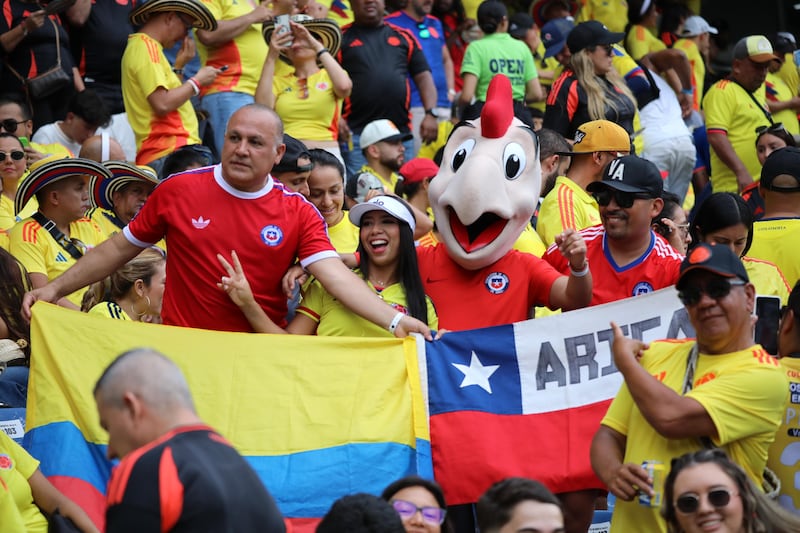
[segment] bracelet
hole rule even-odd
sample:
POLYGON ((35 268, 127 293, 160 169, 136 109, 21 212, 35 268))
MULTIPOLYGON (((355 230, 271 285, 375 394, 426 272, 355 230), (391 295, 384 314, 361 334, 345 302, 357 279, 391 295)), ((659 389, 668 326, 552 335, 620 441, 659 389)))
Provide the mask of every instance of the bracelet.
POLYGON ((187 81, 191 86, 193 90, 195 96, 199 95, 200 93, 200 88, 198 82, 192 77, 187 80, 187 81))
POLYGON ((684 89, 682 87, 681 92, 682 94, 689 95, 693 95, 694 91, 692 88, 684 89))
POLYGON ((319 59, 320 59, 321 56, 326 53, 329 53, 329 50, 326 48, 324 47, 316 53, 316 58, 319 59))
POLYGON ((183 75, 184 73, 184 69, 182 68, 173 68, 172 70, 175 74, 179 75, 183 75))
POLYGON ((455 96, 457 94, 455 90, 453 89, 448 89, 448 94, 455 96))
POLYGON ((574 270, 570 264, 570 271, 573 276, 576 277, 580 278, 581 277, 585 277, 589 272, 589 265, 588 261, 585 261, 584 266, 581 270, 574 270))
POLYGON ((23 37, 26 37, 28 34, 29 33, 27 28, 24 23, 19 24, 22 29, 22 33, 23 37))
POLYGON ((394 334, 400 322, 405 315, 404 313, 400 312, 398 312, 394 317, 388 327, 388 331, 393 334, 394 334))

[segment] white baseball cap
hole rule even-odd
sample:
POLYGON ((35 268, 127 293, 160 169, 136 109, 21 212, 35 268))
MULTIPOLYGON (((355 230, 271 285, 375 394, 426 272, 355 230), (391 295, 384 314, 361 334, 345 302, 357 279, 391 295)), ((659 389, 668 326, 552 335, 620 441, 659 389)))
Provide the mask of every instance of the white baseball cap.
POLYGON ((680 35, 683 37, 692 37, 700 35, 704 33, 718 34, 717 28, 710 26, 708 22, 701 16, 690 16, 683 22, 683 29, 680 35))
POLYGON ((378 119, 367 124, 362 131, 359 142, 361 150, 378 142, 385 141, 391 142, 400 141, 404 142, 413 139, 412 133, 402 133, 392 121, 388 119, 378 119))
POLYGON ((395 197, 386 195, 378 195, 366 202, 360 203, 351 208, 349 212, 349 218, 352 223, 360 227, 363 215, 372 211, 383 211, 404 222, 410 226, 412 233, 414 232, 416 224, 414 216, 409 207, 395 197))

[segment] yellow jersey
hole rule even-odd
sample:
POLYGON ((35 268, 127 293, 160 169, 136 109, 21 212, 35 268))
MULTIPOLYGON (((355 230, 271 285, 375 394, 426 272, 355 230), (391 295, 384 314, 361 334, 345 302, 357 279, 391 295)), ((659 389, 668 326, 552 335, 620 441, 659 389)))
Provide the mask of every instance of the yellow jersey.
MULTIPOLYGON (((779 73, 774 73, 768 72, 765 83, 765 94, 767 102, 782 102, 787 101, 798 95, 793 92, 780 76, 779 73)), ((792 109, 784 109, 772 114, 774 122, 783 124, 786 130, 793 135, 798 135, 800 132, 800 125, 798 122, 797 112, 792 109)))
POLYGON ((576 16, 576 23, 592 20, 597 20, 601 22, 612 32, 624 32, 626 26, 628 21, 628 4, 626 0, 579 0, 580 6, 579 10, 576 16))
POLYGON ((4 195, 0 195, 0 229, 8 230, 21 220, 29 217, 38 210, 38 201, 34 194, 20 213, 15 215, 14 210, 14 200, 4 195))
POLYGON ((704 93, 705 87, 704 83, 705 81, 706 69, 703 57, 696 44, 693 40, 684 38, 685 39, 678 39, 673 46, 674 49, 681 50, 685 53, 691 66, 692 72, 692 88, 694 89, 693 100, 693 109, 699 112, 702 97, 704 93))
MULTIPOLYGON (((713 444, 726 451, 733 461, 741 466, 757 486, 761 486, 762 473, 767 459, 767 452, 779 425, 788 388, 786 378, 777 360, 769 355, 757 344, 744 350, 720 355, 698 354, 693 389, 684 394, 700 403, 714 422, 718 435, 713 444)), ((623 384, 601 424, 627 436, 627 442, 623 462, 639 464, 647 460, 659 461, 668 467, 672 458, 701 449, 702 445, 697 438, 669 439, 662 436, 649 424, 636 405, 627 386, 623 384)), ((643 367, 665 385, 677 393, 682 391, 688 355, 695 340, 654 341, 640 360, 643 367)), ((660 515, 658 507, 645 507, 635 499, 630 502, 618 500, 612 514, 611 532, 627 533, 635 531, 645 531, 649 533, 666 532, 666 525, 660 515)), ((663 492, 663 487, 653 487, 658 492, 663 492)))
POLYGON ((751 283, 755 286, 757 295, 774 296, 779 297, 784 306, 787 302, 791 289, 781 271, 774 263, 746 256, 741 258, 746 270, 751 283))
POLYGON ((639 25, 632 25, 625 39, 625 46, 629 54, 637 61, 649 53, 661 51, 666 49, 666 45, 649 31, 646 27, 639 25))
MULTIPOLYGON (((751 96, 744 88, 734 81, 726 79, 717 82, 707 92, 703 100, 708 136, 717 134, 726 135, 734 150, 752 178, 757 181, 760 177, 761 165, 758 159, 755 145, 756 135, 755 130, 758 126, 770 124, 765 114, 766 110, 765 89, 763 85, 751 96)), ((710 178, 714 192, 739 192, 736 175, 721 159, 712 147, 710 151, 711 174, 710 178)))
POLYGON ((795 514, 800 514, 800 483, 798 479, 800 456, 800 357, 781 357, 780 362, 789 383, 789 395, 786 400, 784 413, 780 427, 776 433, 775 440, 769 450, 767 465, 777 475, 781 482, 781 489, 777 502, 783 507, 795 514))
POLYGON ((751 247, 748 251, 748 256, 760 259, 774 263, 783 275, 789 287, 793 287, 800 279, 800 234, 800 217, 795 218, 784 218, 762 219, 754 223, 753 232, 753 241, 751 247))
POLYGON ((4 486, 0 486, 0 492, 6 490, 12 497, 12 504, 18 513, 11 513, 4 511, 0 516, 2 520, 3 531, 25 531, 29 533, 48 533, 48 524, 47 520, 40 510, 34 503, 30 485, 28 479, 39 469, 39 462, 0 429, 0 456, 5 456, 10 464, 7 468, 0 469, 4 486), (13 520, 17 521, 21 519, 24 525, 21 529, 14 529, 5 521, 9 513, 13 520))
POLYGON ((327 230, 331 243, 338 253, 352 253, 357 250, 359 242, 359 227, 352 223, 346 212, 341 220, 332 226, 328 226, 327 230))
POLYGON ((544 199, 540 208, 536 231, 548 247, 555 242, 555 236, 559 234, 565 229, 571 229, 580 230, 601 223, 598 206, 593 197, 574 181, 565 176, 558 176, 554 187, 544 199))

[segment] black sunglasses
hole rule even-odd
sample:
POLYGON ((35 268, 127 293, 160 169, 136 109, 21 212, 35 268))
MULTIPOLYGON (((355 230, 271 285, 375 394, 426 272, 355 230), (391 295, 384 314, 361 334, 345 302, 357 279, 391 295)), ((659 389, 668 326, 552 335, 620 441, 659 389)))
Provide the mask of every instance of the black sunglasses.
MULTIPOLYGON (((676 499, 675 504, 676 508, 683 514, 690 514, 694 513, 699 509, 700 503, 700 499, 699 495, 688 493, 680 496, 676 499)), ((737 494, 726 489, 720 488, 712 490, 707 493, 707 498, 709 503, 716 508, 721 508, 727 506, 730 502, 732 496, 737 494)))
POLYGON ((419 37, 423 39, 427 39, 431 37, 431 35, 430 31, 428 27, 425 23, 418 23, 417 27, 420 31, 419 32, 419 37))
POLYGON ((609 55, 611 55, 613 50, 613 45, 609 44, 601 44, 603 45, 598 45, 592 46, 590 51, 594 52, 597 48, 603 49, 609 55))
POLYGON ((632 207, 636 199, 652 199, 651 195, 644 193, 633 193, 620 191, 606 188, 592 193, 593 196, 599 206, 608 206, 613 198, 619 207, 625 209, 632 207))
POLYGON ((764 133, 768 133, 787 132, 782 122, 778 122, 768 126, 764 125, 760 126, 755 129, 756 134, 760 135, 764 133))
POLYGON ((0 162, 4 162, 8 156, 13 160, 18 161, 22 160, 25 156, 25 152, 21 150, 13 150, 9 153, 0 151, 0 162))
POLYGON ((3 129, 9 133, 15 133, 18 127, 18 125, 22 124, 27 121, 16 121, 13 119, 5 119, 0 121, 0 125, 3 129))
POLYGON ((724 298, 730 293, 733 286, 743 286, 747 283, 742 280, 729 280, 717 278, 711 280, 704 286, 692 286, 683 288, 678 291, 678 297, 685 306, 694 306, 699 302, 702 294, 705 293, 711 298, 717 300, 724 298))

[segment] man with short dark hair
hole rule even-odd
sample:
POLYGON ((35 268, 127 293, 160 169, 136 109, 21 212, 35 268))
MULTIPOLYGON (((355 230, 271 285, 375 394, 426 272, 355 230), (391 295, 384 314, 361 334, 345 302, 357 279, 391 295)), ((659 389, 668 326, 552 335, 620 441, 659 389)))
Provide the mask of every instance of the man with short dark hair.
POLYGON ((770 62, 776 58, 769 40, 764 35, 751 35, 738 41, 734 47, 731 76, 716 83, 708 90, 702 104, 705 115, 708 138, 711 149, 711 181, 714 192, 740 192, 754 181, 753 177, 759 175, 760 167, 755 148, 757 126, 771 124, 772 120, 766 104, 763 86, 770 62))
POLYGON ((346 192, 349 202, 354 203, 363 202, 378 194, 390 194, 394 192, 398 177, 397 173, 405 160, 405 150, 404 143, 412 138, 411 133, 402 133, 394 123, 387 119, 380 119, 371 122, 365 126, 361 135, 361 150, 366 161, 357 174, 351 175, 346 184, 346 192))
POLYGON ((656 341, 650 344, 624 337, 621 328, 612 322, 614 363, 624 378, 624 384, 612 403, 594 438, 591 449, 592 466, 599 477, 617 498, 612 517, 611 532, 666 532, 666 525, 653 498, 663 491, 663 476, 652 476, 642 466, 646 460, 667 468, 672 458, 707 447, 720 447, 744 469, 751 481, 760 486, 769 446, 779 425, 787 392, 786 378, 777 361, 752 340, 752 315, 755 303, 755 290, 740 259, 726 246, 701 243, 691 250, 681 265, 677 289, 696 334, 696 339, 656 341))
POLYGON ((274 165, 271 172, 273 177, 282 183, 285 187, 294 192, 298 192, 307 198, 309 194, 308 178, 314 166, 307 148, 304 143, 287 134, 284 133, 283 139, 286 149, 283 156, 280 161, 274 165))
POLYGON ((64 120, 60 120, 40 127, 33 136, 34 141, 41 144, 48 144, 57 143, 66 147, 75 155, 79 154, 83 142, 94 135, 98 128, 107 126, 111 118, 111 115, 102 99, 90 88, 73 95, 69 102, 64 120))
POLYGON ((494 484, 483 494, 477 503, 477 521, 481 533, 515 533, 526 531, 541 533, 564 533, 564 519, 560 501, 540 482, 525 478, 514 477, 505 479, 494 484))
POLYGON ((111 533, 158 531, 220 531, 284 533, 285 526, 275 502, 252 467, 224 438, 202 422, 196 412, 189 387, 180 369, 162 354, 150 349, 137 349, 121 354, 107 367, 95 386, 94 393, 101 425, 109 434, 107 454, 110 459, 121 458, 121 464, 112 472, 107 491, 106 532, 111 533))
POLYGON ((769 261, 778 266, 790 287, 800 280, 800 197, 800 147, 786 147, 772 153, 766 160, 762 169, 759 185, 759 192, 765 203, 764 217, 754 223, 752 245, 748 252, 748 257, 769 261))

